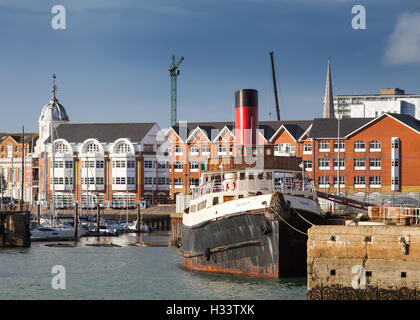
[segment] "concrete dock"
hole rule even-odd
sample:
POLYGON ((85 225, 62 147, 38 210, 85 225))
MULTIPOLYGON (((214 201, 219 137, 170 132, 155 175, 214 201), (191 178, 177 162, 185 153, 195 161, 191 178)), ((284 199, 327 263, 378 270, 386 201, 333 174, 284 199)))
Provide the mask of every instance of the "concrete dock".
POLYGON ((420 226, 375 225, 377 226, 347 225, 345 226, 313 226, 308 230, 307 265, 307 300, 371 300, 420 299, 420 226))

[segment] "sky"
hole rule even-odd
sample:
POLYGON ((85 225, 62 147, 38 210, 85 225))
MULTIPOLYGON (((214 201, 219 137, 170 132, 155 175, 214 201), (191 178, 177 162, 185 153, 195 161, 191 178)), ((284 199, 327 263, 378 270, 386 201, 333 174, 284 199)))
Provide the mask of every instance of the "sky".
POLYGON ((38 132, 38 117, 43 107, 51 99, 51 74, 56 73, 57 96, 73 123, 100 122, 157 122, 163 129, 170 126, 170 79, 168 69, 173 53, 177 59, 184 56, 178 79, 178 121, 233 121, 234 90, 252 88, 259 90, 259 120, 276 120, 276 114, 269 51, 273 50, 274 54, 281 118, 285 120, 306 120, 321 117, 328 57, 330 58, 334 94, 378 94, 380 88, 398 87, 405 89, 407 93, 420 93, 420 1, 412 0, 156 0, 0 0, 0 92, 1 118, 0 132, 20 132, 23 125, 26 132, 38 132), (366 10, 366 29, 352 29, 352 21, 356 14, 351 12, 354 5, 363 5, 366 10), (56 15, 50 11, 57 4, 65 7, 65 29, 53 29, 52 21, 56 15))

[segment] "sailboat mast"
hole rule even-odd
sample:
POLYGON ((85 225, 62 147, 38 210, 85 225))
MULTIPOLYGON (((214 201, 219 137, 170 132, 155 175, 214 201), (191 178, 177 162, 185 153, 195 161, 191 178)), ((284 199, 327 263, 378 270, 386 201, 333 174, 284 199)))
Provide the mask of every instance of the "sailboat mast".
POLYGON ((24 198, 24 184, 25 180, 24 163, 25 152, 24 145, 24 140, 25 136, 24 131, 24 126, 22 126, 22 148, 22 160, 21 179, 21 195, 20 208, 21 212, 23 210, 24 198))
POLYGON ((55 101, 55 90, 56 92, 55 79, 56 77, 54 73, 53 76, 53 88, 52 86, 53 97, 51 105, 51 125, 50 129, 51 143, 51 162, 52 174, 52 178, 50 183, 52 184, 51 203, 51 213, 53 221, 53 226, 55 226, 55 158, 54 137, 54 129, 53 108, 55 101))

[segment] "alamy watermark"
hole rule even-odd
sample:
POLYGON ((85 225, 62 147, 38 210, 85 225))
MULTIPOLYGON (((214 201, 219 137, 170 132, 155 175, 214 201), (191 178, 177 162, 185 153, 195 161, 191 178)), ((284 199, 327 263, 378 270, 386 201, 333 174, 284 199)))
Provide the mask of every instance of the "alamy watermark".
POLYGON ((356 14, 353 18, 351 22, 352 28, 355 30, 365 30, 366 28, 366 8, 362 5, 356 5, 352 7, 352 14, 356 14))
POLYGON ((58 290, 62 290, 66 289, 66 271, 64 266, 60 265, 56 265, 52 267, 51 273, 54 274, 54 275, 51 281, 51 285, 53 289, 58 290))
POLYGON ((51 23, 51 25, 53 29, 58 30, 62 29, 66 29, 66 10, 64 6, 62 5, 54 5, 51 10, 51 13, 56 15, 52 18, 51 23))

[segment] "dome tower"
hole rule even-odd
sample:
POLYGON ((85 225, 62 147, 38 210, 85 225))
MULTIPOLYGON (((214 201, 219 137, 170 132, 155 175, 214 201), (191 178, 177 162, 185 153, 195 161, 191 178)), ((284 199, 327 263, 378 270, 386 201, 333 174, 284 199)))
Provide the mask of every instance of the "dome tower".
POLYGON ((70 121, 65 109, 58 101, 56 94, 57 88, 55 84, 55 79, 56 77, 54 73, 53 76, 52 97, 48 104, 43 107, 41 114, 39 118, 39 138, 37 142, 36 151, 35 153, 38 154, 44 151, 44 142, 49 138, 51 130, 51 124, 55 128, 61 124, 66 123, 70 121))

